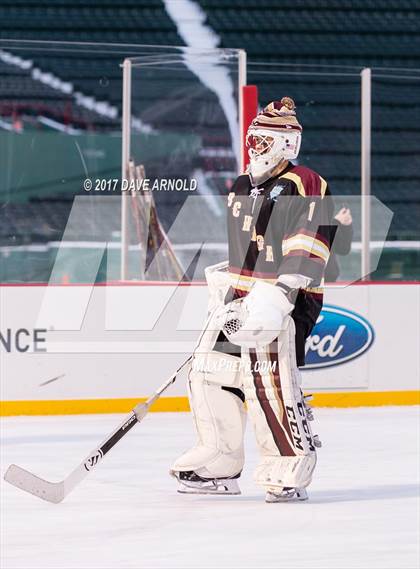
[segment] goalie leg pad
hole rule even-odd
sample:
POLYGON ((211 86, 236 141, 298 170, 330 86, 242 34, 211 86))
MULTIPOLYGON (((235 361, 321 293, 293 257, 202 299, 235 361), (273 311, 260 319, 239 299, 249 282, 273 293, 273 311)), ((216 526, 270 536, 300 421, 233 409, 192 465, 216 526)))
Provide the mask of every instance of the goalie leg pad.
POLYGON ((188 387, 190 404, 194 419, 198 440, 196 445, 177 459, 171 469, 172 473, 192 471, 203 478, 227 478, 235 476, 242 471, 244 460, 243 440, 246 418, 242 388, 240 358, 213 350, 219 330, 211 330, 211 325, 203 334, 194 354, 188 376, 188 387))
POLYGON ((252 349, 243 351, 245 373, 244 377, 245 395, 256 436, 261 458, 254 475, 255 481, 270 491, 277 491, 282 488, 304 488, 311 482, 312 474, 316 464, 316 455, 314 441, 306 414, 306 410, 300 386, 300 375, 296 362, 294 337, 295 333, 294 321, 288 316, 288 322, 286 327, 275 341, 265 348, 256 350, 252 349))

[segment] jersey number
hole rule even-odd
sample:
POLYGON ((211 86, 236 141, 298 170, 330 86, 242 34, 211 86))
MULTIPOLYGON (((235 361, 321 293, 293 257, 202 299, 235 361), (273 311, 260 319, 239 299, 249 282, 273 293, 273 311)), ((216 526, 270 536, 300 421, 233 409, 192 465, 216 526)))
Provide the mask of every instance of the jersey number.
POLYGON ((312 201, 309 206, 309 211, 307 220, 310 222, 312 221, 313 216, 316 203, 315 201, 312 201))

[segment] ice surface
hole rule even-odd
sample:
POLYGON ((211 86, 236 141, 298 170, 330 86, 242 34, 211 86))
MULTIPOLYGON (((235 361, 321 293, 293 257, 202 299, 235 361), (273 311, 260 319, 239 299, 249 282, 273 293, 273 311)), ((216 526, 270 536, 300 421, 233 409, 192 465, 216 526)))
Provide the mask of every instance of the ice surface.
MULTIPOLYGON (((188 414, 151 414, 113 449, 100 466, 60 505, 48 504, 5 483, 1 482, 1 568, 31 569, 36 568, 72 569, 81 568, 290 568, 417 568, 419 561, 419 510, 418 493, 419 407, 387 408, 316 409, 316 429, 325 445, 320 449, 318 466, 307 503, 265 504, 262 490, 254 485, 251 475, 257 456, 250 427, 247 436, 247 463, 241 482, 242 496, 186 496, 175 493, 175 482, 167 474, 170 464, 193 441, 191 419, 188 414)), ((1 474, 14 462, 51 481, 60 480, 122 420, 120 415, 9 418, 1 420, 1 474)))

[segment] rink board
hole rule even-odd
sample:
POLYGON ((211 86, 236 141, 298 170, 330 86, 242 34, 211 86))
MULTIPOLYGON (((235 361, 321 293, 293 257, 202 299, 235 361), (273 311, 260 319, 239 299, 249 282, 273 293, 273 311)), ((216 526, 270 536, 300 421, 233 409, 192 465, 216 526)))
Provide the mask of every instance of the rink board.
MULTIPOLYGON (((160 385, 192 351, 206 314, 207 287, 203 285, 185 286, 152 285, 78 286, 0 286, 0 392, 1 415, 126 412, 160 385)), ((315 345, 313 356, 316 367, 302 372, 304 389, 315 393, 314 404, 318 406, 407 405, 419 403, 419 387, 420 367, 418 348, 420 344, 420 288, 418 283, 394 284, 385 283, 328 287, 324 302, 334 313, 324 337, 317 340, 328 340, 323 350, 315 345), (356 326, 354 334, 363 334, 363 325, 370 330, 371 337, 369 345, 361 336, 358 342, 345 342, 347 327, 356 326), (340 353, 336 360, 330 355, 340 353)), ((184 374, 154 407, 156 411, 188 411, 184 374)))

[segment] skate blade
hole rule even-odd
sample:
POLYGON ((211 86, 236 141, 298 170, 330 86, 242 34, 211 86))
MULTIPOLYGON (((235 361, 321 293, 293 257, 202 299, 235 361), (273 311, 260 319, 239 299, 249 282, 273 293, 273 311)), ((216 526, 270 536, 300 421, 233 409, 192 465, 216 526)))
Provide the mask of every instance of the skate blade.
POLYGON ((228 481, 224 482, 221 482, 218 487, 206 487, 190 486, 180 483, 177 492, 183 494, 190 494, 213 495, 240 495, 241 491, 237 483, 235 484, 231 484, 232 481, 228 481))
POLYGON ((291 502, 304 501, 308 500, 308 495, 305 489, 302 488, 297 490, 292 494, 286 494, 276 493, 268 491, 265 499, 266 503, 272 503, 291 502))

